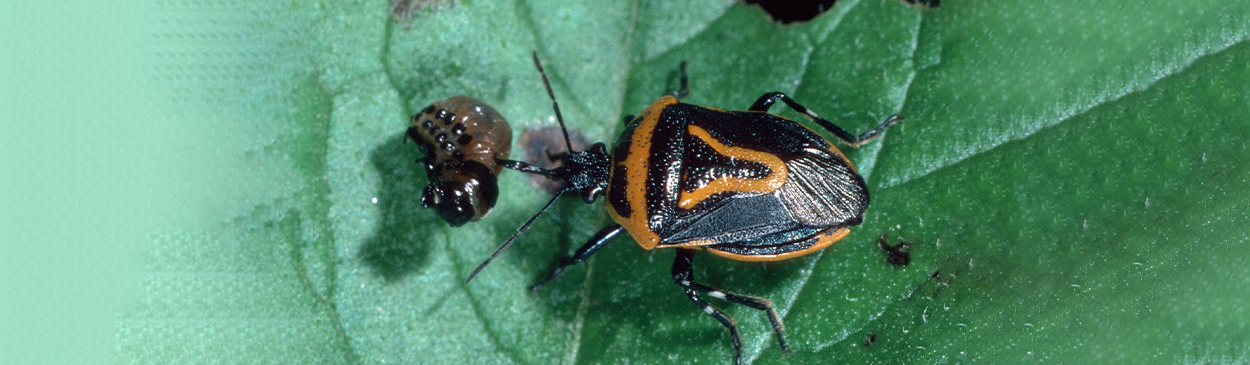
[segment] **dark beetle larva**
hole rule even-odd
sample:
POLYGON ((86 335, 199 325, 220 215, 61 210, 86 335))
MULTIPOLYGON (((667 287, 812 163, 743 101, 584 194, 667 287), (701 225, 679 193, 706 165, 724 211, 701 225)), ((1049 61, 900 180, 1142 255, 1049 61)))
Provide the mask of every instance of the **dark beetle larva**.
POLYGON ((486 216, 495 204, 498 196, 497 176, 501 168, 498 161, 509 157, 512 140, 512 131, 506 120, 490 106, 477 99, 466 96, 456 96, 436 102, 427 107, 420 113, 411 116, 411 126, 407 131, 407 137, 413 139, 424 151, 427 157, 417 162, 424 163, 429 181, 422 197, 422 206, 433 209, 452 226, 459 226, 486 216))

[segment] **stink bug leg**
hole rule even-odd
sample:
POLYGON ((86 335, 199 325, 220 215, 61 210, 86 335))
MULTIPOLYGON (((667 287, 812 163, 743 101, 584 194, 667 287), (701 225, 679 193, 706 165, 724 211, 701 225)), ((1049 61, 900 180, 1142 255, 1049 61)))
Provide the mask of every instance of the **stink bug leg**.
POLYGON ((777 337, 781 350, 786 353, 792 352, 787 345, 783 334, 784 326, 779 315, 773 307, 771 301, 763 298, 738 294, 710 287, 693 281, 693 268, 692 261, 695 250, 682 248, 676 250, 676 256, 672 269, 673 282, 682 287, 691 301, 706 313, 717 320, 730 331, 735 354, 735 364, 741 365, 741 341, 735 320, 707 303, 698 296, 700 292, 716 298, 747 306, 765 312, 777 337))
POLYGON ((690 93, 688 77, 686 71, 687 62, 683 61, 680 65, 680 88, 676 90, 669 94, 675 98, 679 99, 683 99, 688 96, 690 93))
POLYGON ((855 136, 825 119, 801 105, 783 93, 779 92, 770 92, 762 95, 752 106, 749 110, 754 111, 767 112, 770 107, 778 100, 782 101, 794 110, 807 116, 835 135, 840 140, 850 146, 857 147, 876 138, 882 132, 891 125, 904 120, 896 114, 891 116, 874 128, 864 133, 859 136, 855 136))
POLYGON ((618 224, 613 224, 601 230, 588 240, 588 242, 578 249, 572 257, 562 259, 560 264, 542 280, 530 287, 530 291, 538 291, 543 285, 557 277, 568 267, 583 262, 605 245, 613 240, 626 230, 618 224))

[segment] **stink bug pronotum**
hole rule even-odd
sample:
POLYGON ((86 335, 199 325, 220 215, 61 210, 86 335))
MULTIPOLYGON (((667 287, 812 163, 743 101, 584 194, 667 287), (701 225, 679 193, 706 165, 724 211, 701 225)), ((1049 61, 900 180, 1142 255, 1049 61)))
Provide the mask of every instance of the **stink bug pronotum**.
MULTIPOLYGON (((609 155, 604 143, 596 143, 586 150, 559 155, 564 164, 548 170, 517 161, 499 160, 503 167, 540 175, 568 184, 465 279, 469 282, 565 193, 578 193, 589 204, 601 195, 606 196, 604 206, 615 223, 599 231, 570 258, 566 258, 544 279, 530 289, 535 290, 559 275, 568 266, 580 263, 626 231, 645 249, 673 248, 677 251, 671 277, 693 303, 730 330, 737 365, 741 363, 741 340, 734 320, 699 297, 703 294, 766 312, 782 351, 789 352, 783 334, 783 323, 769 300, 710 287, 694 281, 692 261, 696 249, 741 261, 775 261, 801 256, 822 249, 848 235, 850 226, 859 225, 870 198, 864 180, 838 149, 814 131, 790 119, 766 112, 779 100, 808 117, 845 143, 854 147, 871 140, 902 118, 892 116, 866 133, 855 137, 779 92, 764 93, 747 111, 728 111, 679 102, 677 97, 687 94, 688 83, 682 63, 681 91, 663 97, 628 122, 609 155)), ((553 111, 563 130, 564 122, 548 80, 535 52, 534 61, 553 104, 553 111)))

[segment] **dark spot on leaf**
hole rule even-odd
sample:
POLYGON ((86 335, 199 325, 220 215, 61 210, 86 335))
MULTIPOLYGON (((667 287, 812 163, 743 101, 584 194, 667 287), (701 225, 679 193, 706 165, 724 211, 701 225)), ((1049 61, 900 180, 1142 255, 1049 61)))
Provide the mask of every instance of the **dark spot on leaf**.
MULTIPOLYGON (((527 129, 520 137, 520 145, 524 150, 526 163, 542 168, 553 168, 560 164, 559 155, 568 152, 559 126, 548 126, 535 129, 527 129)), ((531 186, 553 193, 557 192, 565 186, 562 182, 554 181, 541 175, 529 174, 531 186)), ((569 138, 574 150, 580 151, 588 148, 589 143, 581 134, 574 132, 569 132, 569 138)))
POLYGON ((407 26, 411 26, 411 19, 413 11, 419 11, 436 6, 440 8, 450 8, 455 6, 455 0, 390 0, 390 5, 389 10, 395 22, 399 23, 403 23, 407 26))
POLYGON ((744 0, 746 4, 758 5, 773 18, 773 20, 782 24, 807 21, 813 19, 817 16, 831 9, 835 5, 835 0, 797 0, 793 1, 781 0, 744 0))
POLYGON ((940 0, 902 0, 907 4, 919 6, 927 8, 938 8, 940 5, 940 0))
POLYGON ((878 246, 885 252, 887 262, 895 267, 904 266, 910 264, 911 260, 910 255, 910 251, 912 244, 908 242, 901 242, 895 245, 890 245, 886 239, 886 235, 883 234, 877 241, 878 246))

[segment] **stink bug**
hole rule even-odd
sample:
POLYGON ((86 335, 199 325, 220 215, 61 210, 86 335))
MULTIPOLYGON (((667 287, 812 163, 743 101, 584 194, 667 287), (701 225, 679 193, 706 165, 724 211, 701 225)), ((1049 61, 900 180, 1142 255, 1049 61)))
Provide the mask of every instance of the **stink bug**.
POLYGON ((422 148, 427 156, 416 162, 424 164, 429 181, 422 197, 422 205, 427 208, 435 208, 439 216, 453 226, 458 226, 484 217, 494 206, 498 196, 497 175, 503 167, 496 162, 509 157, 512 139, 512 131, 506 120, 490 106, 477 99, 466 96, 455 96, 427 106, 421 113, 412 115, 410 119, 412 126, 407 129, 405 140, 411 138, 422 148))
MULTIPOLYGON (((579 193, 588 204, 604 194, 604 207, 616 223, 601 230, 531 289, 536 290, 570 266, 582 262, 626 231, 645 249, 674 248, 677 255, 671 271, 673 280, 694 304, 729 329, 737 364, 741 364, 741 340, 734 320, 702 299, 700 294, 765 311, 783 352, 790 352, 784 338, 782 321, 769 300, 710 287, 694 281, 692 259, 698 249, 738 261, 775 261, 801 256, 822 249, 848 235, 850 226, 859 225, 870 198, 864 180, 838 149, 814 131, 794 121, 766 111, 779 100, 808 117, 851 147, 871 140, 901 118, 892 116, 868 132, 856 137, 815 114, 780 92, 764 93, 747 111, 729 111, 682 103, 675 96, 685 95, 689 87, 682 63, 682 90, 661 98, 628 123, 610 153, 602 142, 588 149, 559 155, 564 164, 548 170, 516 161, 501 161, 502 166, 566 182, 566 186, 466 278, 468 283, 565 193, 579 193)), ((554 114, 563 128, 564 123, 549 82, 535 52, 534 61, 553 104, 554 114)))

